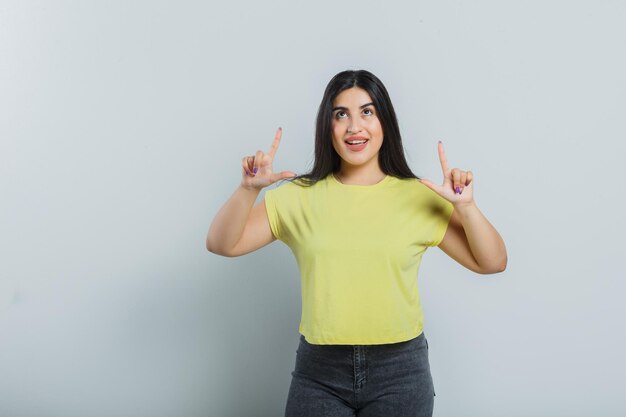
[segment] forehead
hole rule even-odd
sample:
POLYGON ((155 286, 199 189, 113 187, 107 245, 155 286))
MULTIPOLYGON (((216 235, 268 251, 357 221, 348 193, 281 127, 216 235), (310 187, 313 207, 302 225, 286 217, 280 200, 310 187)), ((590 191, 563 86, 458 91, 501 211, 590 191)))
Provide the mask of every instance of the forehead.
POLYGON ((345 90, 340 93, 336 97, 333 102, 333 106, 352 107, 358 107, 363 104, 368 103, 372 101, 370 95, 364 89, 355 86, 345 90))

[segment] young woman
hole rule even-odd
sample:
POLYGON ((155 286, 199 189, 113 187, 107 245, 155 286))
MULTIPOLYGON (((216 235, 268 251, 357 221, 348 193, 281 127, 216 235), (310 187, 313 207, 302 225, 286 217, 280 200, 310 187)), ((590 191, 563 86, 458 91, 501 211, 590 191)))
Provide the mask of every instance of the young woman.
POLYGON ((299 345, 285 412, 285 416, 432 416, 435 393, 428 360, 428 345, 423 329, 423 316, 416 279, 421 257, 428 247, 437 246, 461 265, 482 275, 504 271, 508 259, 502 238, 477 207, 473 197, 473 177, 472 172, 449 168, 442 142, 437 145, 443 176, 443 185, 416 177, 407 165, 395 112, 386 89, 380 80, 368 71, 343 71, 333 77, 326 88, 317 116, 314 166, 310 172, 299 176, 289 171, 273 173, 272 164, 282 136, 282 128, 278 129, 269 152, 257 151, 255 155, 242 158, 242 183, 217 214, 209 229, 206 243, 208 251, 230 257, 249 253, 279 239, 289 246, 296 257, 301 274, 302 304, 299 345), (253 207, 260 190, 282 179, 289 181, 265 192, 264 199, 253 207))

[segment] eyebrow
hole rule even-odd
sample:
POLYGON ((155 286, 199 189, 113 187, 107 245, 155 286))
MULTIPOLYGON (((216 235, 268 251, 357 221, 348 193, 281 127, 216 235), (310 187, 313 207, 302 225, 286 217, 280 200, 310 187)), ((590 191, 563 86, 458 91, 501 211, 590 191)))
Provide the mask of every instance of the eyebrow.
MULTIPOLYGON (((333 112, 337 110, 348 110, 348 108, 347 107, 339 106, 332 109, 333 112)), ((364 104, 359 107, 362 108, 375 104, 373 102, 369 102, 369 103, 364 104)))

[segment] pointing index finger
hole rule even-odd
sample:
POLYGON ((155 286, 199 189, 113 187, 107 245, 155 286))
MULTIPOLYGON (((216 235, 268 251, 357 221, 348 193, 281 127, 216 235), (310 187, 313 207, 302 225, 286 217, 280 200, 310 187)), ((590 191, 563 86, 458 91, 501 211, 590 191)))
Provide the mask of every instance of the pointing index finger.
POLYGON ((270 149, 268 153, 272 159, 273 159, 276 152, 278 148, 282 134, 282 127, 279 127, 276 133, 275 137, 273 141, 270 149))
POLYGON ((441 165, 444 176, 444 177, 448 176, 448 175, 450 171, 448 165, 447 159, 445 154, 443 145, 441 141, 439 141, 438 146, 438 152, 441 165))

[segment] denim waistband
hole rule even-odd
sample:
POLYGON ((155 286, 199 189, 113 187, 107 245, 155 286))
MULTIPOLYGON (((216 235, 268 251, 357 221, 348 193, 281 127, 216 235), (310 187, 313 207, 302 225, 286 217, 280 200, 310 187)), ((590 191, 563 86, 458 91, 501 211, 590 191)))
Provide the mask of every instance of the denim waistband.
POLYGON ((302 349, 314 352, 323 352, 328 353, 335 352, 339 353, 343 352, 352 351, 356 348, 365 348, 371 352, 401 352, 422 344, 422 343, 427 344, 426 338, 423 331, 421 334, 414 338, 404 341, 385 344, 361 345, 320 344, 312 344, 307 341, 304 335, 300 334, 300 343, 299 350, 302 349))

